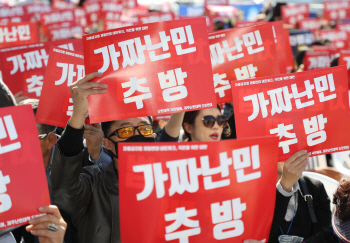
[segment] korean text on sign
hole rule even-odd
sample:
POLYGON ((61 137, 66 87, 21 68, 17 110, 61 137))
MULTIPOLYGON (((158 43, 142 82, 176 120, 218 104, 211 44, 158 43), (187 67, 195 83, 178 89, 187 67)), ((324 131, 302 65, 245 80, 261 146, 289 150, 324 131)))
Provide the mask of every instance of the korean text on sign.
POLYGON ((350 50, 341 50, 340 53, 339 60, 338 58, 339 62, 339 66, 341 65, 345 65, 347 68, 348 75, 348 79, 349 83, 348 82, 349 88, 350 90, 350 50))
POLYGON ((306 149, 314 155, 319 155, 339 151, 349 150, 350 143, 343 134, 350 132, 349 126, 350 118, 348 114, 349 107, 348 94, 348 88, 346 76, 346 66, 329 68, 280 76, 273 76, 256 79, 234 84, 233 92, 237 133, 237 138, 244 138, 264 136, 275 136, 279 138, 280 156, 280 161, 284 160, 299 150, 306 149), (338 117, 342 117, 341 121, 338 117))
POLYGON ((8 24, 5 26, 0 26, 0 48, 4 48, 6 47, 26 44, 30 44, 35 43, 39 41, 39 37, 38 28, 36 23, 22 22, 24 23, 16 24, 8 24))
POLYGON ((217 102, 219 103, 232 102, 231 87, 231 80, 240 80, 276 74, 280 74, 278 59, 276 57, 276 44, 274 40, 273 26, 270 24, 261 24, 263 25, 258 25, 217 32, 213 32, 209 34, 209 40, 212 66, 213 70, 213 79, 217 102))
POLYGON ((292 25, 296 25, 302 20, 309 17, 309 4, 307 3, 305 4, 299 4, 292 6, 294 5, 286 5, 281 7, 282 15, 282 19, 284 22, 284 23, 292 25))
POLYGON ((152 145, 143 143, 125 144, 119 144, 120 165, 119 163, 120 215, 122 241, 129 242, 151 242, 164 243, 169 241, 178 242, 239 242, 251 238, 263 240, 268 238, 274 210, 277 155, 278 138, 260 138, 252 140, 223 141, 212 143, 159 143, 152 145), (134 225, 139 230, 137 235, 127 225, 134 225), (264 190, 255 190, 260 184, 264 184, 264 190), (261 222, 254 216, 259 213, 261 222), (263 206, 264 212, 259 210, 263 206), (258 198, 264 198, 263 202, 258 198))
POLYGON ((173 113, 197 109, 214 107, 216 104, 214 91, 212 87, 212 74, 210 62, 209 50, 204 18, 182 20, 160 23, 154 23, 111 30, 83 36, 86 74, 97 71, 104 73, 103 77, 92 81, 102 82, 108 85, 107 94, 89 97, 90 102, 89 111, 91 122, 97 122, 149 115, 159 115, 167 113, 173 113), (197 92, 200 86, 203 92, 197 92), (101 105, 106 109, 100 109, 101 105))
POLYGON ((74 51, 82 51, 81 40, 75 39, 77 40, 64 40, 52 42, 47 42, 24 46, 20 48, 3 52, 1 55, 1 68, 4 82, 8 85, 9 88, 14 94, 20 91, 23 91, 23 95, 28 96, 31 98, 40 98, 42 88, 44 81, 44 76, 49 56, 49 51, 52 46, 56 46, 74 51))
POLYGON ((51 47, 50 56, 45 75, 45 83, 44 83, 40 100, 41 100, 36 116, 36 121, 40 123, 45 124, 62 127, 66 126, 68 120, 71 116, 73 111, 73 102, 69 88, 70 85, 85 76, 84 61, 82 54, 68 50, 55 47, 51 47))
POLYGON ((23 106, 0 108, 0 202, 0 230, 17 226, 28 224, 29 220, 39 215, 38 208, 42 206, 50 204, 48 189, 42 156, 35 122, 31 105, 23 106))

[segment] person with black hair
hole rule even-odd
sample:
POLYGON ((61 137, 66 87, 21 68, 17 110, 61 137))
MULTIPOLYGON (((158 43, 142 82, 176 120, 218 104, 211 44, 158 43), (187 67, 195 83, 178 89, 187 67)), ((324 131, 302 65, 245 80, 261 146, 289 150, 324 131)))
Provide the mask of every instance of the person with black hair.
POLYGON ((184 132, 189 142, 190 141, 220 141, 224 136, 228 137, 231 132, 230 128, 227 122, 227 118, 221 114, 221 110, 219 104, 216 108, 212 108, 192 111, 185 112, 183 122, 183 126, 184 132))
MULTIPOLYGON (((107 85, 101 83, 89 82, 93 78, 102 76, 102 73, 91 73, 82 78, 70 86, 74 106, 72 115, 60 139, 58 140, 54 155, 50 179, 50 192, 54 201, 63 209, 70 214, 77 229, 79 242, 121 242, 120 235, 119 212, 118 165, 119 161, 117 148, 119 142, 155 142, 155 136, 151 117, 142 117, 104 122, 102 124, 102 129, 105 136, 103 143, 109 154, 113 156, 113 161, 108 165, 106 169, 101 170, 95 165, 82 168, 81 161, 84 156, 83 136, 84 132, 84 123, 88 110, 89 103, 88 98, 91 95, 98 95, 106 92, 107 85)), ((160 141, 178 141, 182 121, 184 113, 177 113, 172 115, 160 136, 160 141)))

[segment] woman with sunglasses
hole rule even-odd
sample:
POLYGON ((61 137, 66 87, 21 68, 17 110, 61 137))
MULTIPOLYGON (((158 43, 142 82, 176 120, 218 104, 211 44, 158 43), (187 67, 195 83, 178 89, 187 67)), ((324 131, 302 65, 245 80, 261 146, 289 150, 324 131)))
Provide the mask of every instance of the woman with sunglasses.
POLYGON ((227 119, 221 114, 221 111, 219 106, 216 108, 212 108, 200 110, 186 112, 184 116, 183 127, 185 134, 189 141, 220 141, 222 136, 229 136, 231 131, 227 123, 227 119))

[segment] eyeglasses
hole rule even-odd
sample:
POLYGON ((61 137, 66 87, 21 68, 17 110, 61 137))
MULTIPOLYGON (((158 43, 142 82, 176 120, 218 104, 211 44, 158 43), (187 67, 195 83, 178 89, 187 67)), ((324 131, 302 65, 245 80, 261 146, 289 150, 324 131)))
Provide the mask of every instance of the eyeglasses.
POLYGON ((112 136, 116 135, 119 138, 125 139, 134 136, 136 128, 142 136, 146 136, 154 134, 153 133, 154 129, 153 125, 147 124, 146 125, 132 126, 131 126, 120 128, 116 130, 111 134, 107 137, 108 139, 112 136))
POLYGON ((55 128, 54 130, 49 132, 45 134, 40 134, 38 135, 39 139, 43 139, 51 133, 55 133, 57 129, 55 128))
POLYGON ((217 118, 211 115, 208 115, 203 117, 202 121, 205 127, 212 128, 215 124, 216 121, 218 125, 218 126, 222 127, 226 124, 227 120, 228 119, 224 116, 222 115, 217 116, 217 118))

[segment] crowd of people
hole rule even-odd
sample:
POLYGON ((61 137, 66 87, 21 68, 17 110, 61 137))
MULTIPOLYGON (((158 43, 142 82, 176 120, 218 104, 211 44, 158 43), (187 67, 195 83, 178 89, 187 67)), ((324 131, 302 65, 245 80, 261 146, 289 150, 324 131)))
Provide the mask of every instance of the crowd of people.
MULTIPOLYGON (((95 78, 102 77, 102 73, 95 72, 86 75, 69 86, 74 106, 72 115, 64 129, 46 124, 36 123, 50 194, 51 205, 43 205, 38 211, 47 215, 30 220, 28 225, 5 231, 0 231, 0 243, 19 242, 25 243, 36 242, 44 243, 97 242, 121 242, 119 214, 118 165, 118 142, 198 142, 217 141, 236 138, 236 130, 232 103, 207 109, 175 113, 167 121, 155 122, 149 116, 109 121, 91 125, 85 124, 89 106, 89 96, 104 94, 109 87, 104 83, 88 82, 95 78)), ((341 180, 333 198, 329 198, 322 182, 303 176, 311 155, 305 149, 294 154, 278 165, 276 188, 276 204, 268 242, 286 242, 327 243, 350 242, 350 179, 346 178, 341 180), (331 200, 337 209, 332 213, 329 205, 331 200)), ((4 82, 0 80, 0 107, 31 105, 35 116, 40 100, 24 97, 19 94, 13 95, 4 82)), ((280 20, 281 11, 278 9, 284 4, 278 4, 274 10, 268 9, 264 13, 270 21, 280 20)), ((297 55, 293 72, 303 71, 303 51, 297 55)), ((322 45, 332 45, 328 40, 318 40, 313 44, 322 45)), ((225 26, 219 19, 213 27, 218 30, 225 26)), ((245 243, 259 243, 258 239, 246 239, 245 243)), ((327 27, 331 28, 332 23, 328 23, 327 27)))

